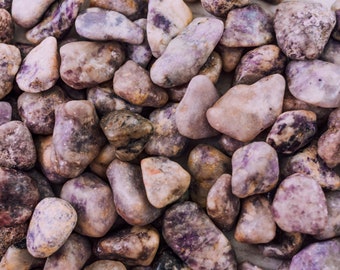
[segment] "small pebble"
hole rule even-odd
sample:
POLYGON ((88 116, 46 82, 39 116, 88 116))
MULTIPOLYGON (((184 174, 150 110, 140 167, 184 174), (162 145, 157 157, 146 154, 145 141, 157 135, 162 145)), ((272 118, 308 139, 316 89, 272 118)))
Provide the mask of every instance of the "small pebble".
POLYGON ((170 100, 173 102, 180 102, 184 95, 186 91, 188 84, 189 83, 186 83, 179 86, 172 87, 167 89, 169 97, 169 101, 170 100))
POLYGON ((3 43, 11 43, 14 37, 14 24, 11 15, 7 10, 3 9, 0 6, 0 42, 3 43))
POLYGON ((208 58, 206 62, 201 68, 198 74, 207 76, 211 81, 214 85, 215 84, 217 83, 221 73, 222 69, 222 58, 219 53, 218 53, 215 51, 214 50, 208 58))
POLYGON ((126 270, 126 268, 122 263, 118 261, 108 260, 99 260, 85 267, 84 270, 126 270))
POLYGON ((54 253, 60 248, 62 247, 69 237, 77 222, 77 215, 74 209, 67 201, 57 198, 46 198, 39 202, 34 211, 31 219, 27 233, 27 238, 26 242, 29 253, 33 256, 39 258, 44 258, 48 257, 54 253))
POLYGON ((11 121, 12 115, 12 107, 10 103, 4 101, 0 101, 0 125, 7 123, 7 122, 11 121))
POLYGON ((107 179, 106 172, 107 168, 111 162, 115 159, 115 156, 116 148, 112 145, 108 143, 100 150, 100 152, 95 159, 91 162, 89 166, 92 172, 93 172, 103 179, 107 179))
POLYGON ((220 44, 219 44, 217 48, 221 56, 222 60, 222 68, 224 72, 231 72, 235 70, 240 61, 242 56, 245 49, 241 47, 227 47, 220 44))
MULTIPOLYGON (((301 233, 314 235, 320 233, 326 226, 328 214, 325 195, 320 186, 314 179, 309 176, 298 173, 296 173, 284 179, 280 184, 276 192, 272 205, 272 211, 275 222, 283 231, 290 232, 301 232, 301 233)), ((302 268, 293 268, 297 270, 302 268)))
POLYGON ((248 0, 201 0, 202 7, 208 12, 215 16, 220 17, 225 17, 228 13, 230 10, 248 5, 251 2, 248 0))
MULTIPOLYGON (((14 244, 19 242, 25 239, 28 226, 28 222, 26 222, 21 224, 13 226, 7 227, 1 226, 0 229, 0 257, 2 257, 0 264, 0 269, 3 269, 4 265, 7 265, 6 258, 6 251, 8 254, 8 249, 14 244)), ((5 267, 4 270, 8 270, 5 267)))
MULTIPOLYGON (((31 269, 36 266, 39 266, 39 261, 40 259, 35 258, 27 251, 26 246, 24 249, 21 245, 22 241, 15 244, 11 245, 7 250, 3 257, 1 259, 0 265, 0 269, 4 270, 25 269, 31 269)), ((41 263, 42 265, 43 267, 43 263, 41 263)), ((26 230, 27 232, 27 227, 26 230)))
POLYGON ((222 149, 228 156, 232 156, 235 151, 243 146, 247 145, 246 144, 246 143, 236 140, 231 137, 224 134, 223 134, 218 141, 219 145, 222 149))
POLYGON ((340 41, 335 40, 331 38, 330 38, 327 43, 320 57, 320 59, 325 61, 330 62, 335 64, 340 65, 340 41))

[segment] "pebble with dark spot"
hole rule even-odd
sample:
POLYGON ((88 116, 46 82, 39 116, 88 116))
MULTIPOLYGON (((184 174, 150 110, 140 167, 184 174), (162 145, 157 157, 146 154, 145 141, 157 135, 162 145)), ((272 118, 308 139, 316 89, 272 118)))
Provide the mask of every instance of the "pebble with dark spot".
POLYGON ((208 12, 215 16, 220 17, 225 17, 230 10, 236 8, 242 7, 247 5, 251 2, 248 0, 202 0, 201 3, 203 8, 208 12))
POLYGON ((10 121, 11 121, 12 117, 12 108, 11 104, 5 101, 0 101, 0 125, 4 124, 10 121))
POLYGON ((11 43, 14 37, 14 24, 11 15, 7 10, 0 8, 0 42, 3 43, 11 43))
POLYGON ((99 260, 85 267, 84 270, 122 270, 126 270, 126 268, 122 263, 118 261, 108 260, 99 260))

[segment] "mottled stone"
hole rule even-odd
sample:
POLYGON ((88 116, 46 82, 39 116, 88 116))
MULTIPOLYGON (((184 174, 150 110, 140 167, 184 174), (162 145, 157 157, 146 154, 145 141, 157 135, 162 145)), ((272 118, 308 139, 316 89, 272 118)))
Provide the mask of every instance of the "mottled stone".
POLYGON ((320 60, 312 60, 308 61, 291 61, 287 66, 286 75, 289 91, 295 97, 310 104, 326 108, 335 108, 340 106, 340 87, 338 83, 340 79, 339 69, 338 65, 320 60), (306 80, 308 80, 308 87, 306 87, 306 80))
POLYGON ((108 260, 99 260, 85 267, 84 270, 113 270, 111 269, 118 270, 126 270, 126 268, 122 263, 118 261, 108 260))
POLYGON ((48 257, 58 250, 67 240, 75 226, 77 221, 77 215, 74 209, 67 201, 57 198, 46 198, 39 202, 34 211, 28 229, 26 242, 29 253, 35 257, 40 258, 44 258, 48 257))
POLYGON ((193 177, 191 185, 190 195, 192 200, 200 205, 200 206, 205 207, 208 193, 210 189, 214 184, 219 177, 223 174, 231 172, 231 159, 227 156, 214 147, 206 144, 199 144, 190 151, 187 164, 189 171, 193 177))
POLYGON ((26 92, 36 93, 44 91, 49 89, 54 86, 56 82, 59 78, 59 58, 57 48, 57 40, 53 37, 47 37, 38 45, 27 54, 22 63, 16 77, 16 81, 20 89, 26 92))
POLYGON ((117 217, 113 199, 112 191, 109 185, 94 174, 90 173, 84 173, 78 177, 67 181, 61 189, 60 198, 69 202, 77 212, 78 219, 75 231, 83 235, 91 237, 102 237, 107 233, 114 223, 117 217))
POLYGON ((150 73, 152 81, 160 86, 168 88, 186 83, 190 81, 192 77, 196 75, 207 60, 221 37, 223 30, 223 22, 215 18, 205 17, 198 17, 193 20, 181 33, 171 40, 163 54, 154 63, 151 68, 150 73))
POLYGON ((21 57, 19 49, 12 45, 4 44, 5 43, 0 43, 0 99, 4 98, 6 95, 10 93, 13 87, 13 81, 19 69, 21 62, 21 57))
POLYGON ((43 18, 41 22, 25 33, 27 40, 34 44, 40 43, 44 39, 49 36, 52 36, 58 39, 63 37, 71 28, 79 12, 82 5, 84 4, 85 0, 64 0, 62 1, 58 1, 52 4, 43 18))
POLYGON ((218 141, 219 146, 220 146, 225 153, 229 156, 232 156, 235 151, 240 148, 246 145, 246 143, 242 142, 232 138, 232 137, 223 134, 218 141))
POLYGON ((170 1, 156 0, 149 0, 148 8, 147 21, 147 36, 148 40, 152 53, 154 57, 159 58, 164 52, 170 41, 175 37, 191 22, 193 17, 190 9, 187 5, 183 0, 174 0, 170 1))
POLYGON ((227 18, 225 22, 224 31, 220 41, 221 44, 227 47, 254 47, 262 45, 271 43, 274 39, 274 35, 273 24, 271 16, 264 11, 259 5, 253 4, 241 8, 237 8, 232 10, 228 13, 227 18))
POLYGON ((147 266, 151 264, 156 254, 160 240, 160 236, 157 230, 150 226, 141 227, 137 226, 134 226, 130 228, 121 230, 109 236, 100 239, 94 247, 95 256, 101 259, 109 259, 118 260, 127 265, 134 265, 147 266))
POLYGON ((0 8, 0 42, 3 43, 11 43, 14 37, 14 26, 11 15, 7 10, 0 8))
POLYGON ((132 104, 140 106, 161 107, 166 104, 168 100, 168 96, 165 90, 156 85, 151 81, 149 72, 145 69, 133 61, 129 60, 124 64, 115 72, 113 80, 113 88, 115 93, 122 98, 132 104))
POLYGON ((0 125, 7 123, 7 122, 11 121, 12 115, 12 107, 10 103, 4 101, 0 101, 0 125))
POLYGON ((340 41, 330 38, 327 43, 320 57, 320 59, 325 61, 330 62, 335 64, 340 65, 340 41))
POLYGON ((39 201, 47 197, 55 197, 55 195, 50 183, 46 177, 37 170, 36 169, 32 169, 32 170, 26 172, 28 176, 32 178, 37 184, 39 195, 39 201))
POLYGON ((321 3, 307 3, 296 1, 292 2, 282 3, 277 8, 274 19, 274 28, 278 45, 285 54, 290 58, 296 60, 315 59, 319 57, 330 36, 331 32, 335 25, 335 17, 332 11, 321 3))
POLYGON ((217 48, 220 54, 221 54, 222 62, 222 68, 224 72, 230 72, 235 70, 240 61, 242 56, 245 49, 241 47, 227 47, 220 44, 219 44, 217 48))
POLYGON ((145 152, 150 155, 157 155, 169 157, 174 157, 180 155, 183 151, 188 142, 188 139, 180 134, 177 127, 175 117, 178 103, 169 103, 162 108, 152 111, 150 115, 149 114, 149 119, 154 127, 154 131, 150 138, 145 147, 145 152))
POLYGON ((35 134, 48 135, 52 135, 55 122, 55 118, 54 111, 56 106, 63 103, 69 101, 69 99, 61 88, 57 86, 55 86, 48 90, 38 93, 33 93, 25 92, 20 95, 17 100, 18 106, 18 111, 21 119, 31 132, 35 134))
POLYGON ((208 77, 204 75, 197 75, 191 79, 184 96, 180 102, 176 110, 176 123, 179 133, 184 136, 193 139, 201 139, 211 137, 219 134, 218 132, 210 126, 206 117, 206 112, 220 97, 218 92, 214 85, 208 77), (204 96, 204 99, 201 98, 204 96))
POLYGON ((105 41, 110 40, 115 40, 131 44, 141 44, 144 39, 144 33, 142 28, 135 24, 122 14, 115 11, 92 7, 93 8, 88 8, 76 18, 75 24, 76 30, 79 35, 88 39, 105 41))
POLYGON ((209 191, 207 198, 207 202, 206 207, 208 215, 220 229, 225 230, 230 230, 233 226, 236 220, 239 213, 240 207, 240 202, 239 198, 232 194, 231 181, 231 175, 227 174, 222 174, 216 181, 209 191))
POLYGON ((107 179, 106 172, 107 168, 112 161, 116 158, 115 151, 116 153, 116 148, 108 142, 100 151, 100 152, 96 157, 90 164, 89 166, 92 172, 93 172, 103 179, 107 179))
POLYGON ((215 16, 220 17, 225 17, 230 10, 236 8, 242 7, 247 5, 251 2, 248 0, 202 0, 201 3, 203 8, 208 12, 215 16))
POLYGON ((12 0, 0 0, 0 8, 7 9, 5 10, 10 11, 11 9, 12 4, 12 0))
POLYGON ((198 74, 207 76, 211 81, 214 85, 215 84, 217 83, 221 73, 222 69, 222 58, 220 55, 220 54, 215 51, 213 51, 211 55, 208 58, 206 62, 201 68, 198 74))
POLYGON ((127 222, 132 225, 143 226, 149 224, 158 218, 162 211, 152 206, 148 200, 143 183, 142 174, 140 166, 125 162, 116 159, 112 161, 107 170, 107 176, 112 189, 117 213, 127 222))
POLYGON ((62 247, 50 256, 48 257, 44 266, 44 270, 60 270, 69 269, 71 270, 82 269, 86 262, 91 256, 91 245, 89 239, 77 234, 72 233, 62 247))
POLYGON ((336 238, 331 240, 311 244, 303 249, 297 254, 293 257, 289 269, 298 269, 302 270, 319 269, 337 269, 339 265, 340 261, 339 257, 340 247, 340 238, 336 238))
POLYGON ((318 156, 316 143, 312 143, 311 145, 303 149, 299 152, 294 155, 282 160, 281 169, 280 173, 284 176, 288 176, 295 173, 301 173, 307 175, 315 180, 324 188, 332 190, 338 190, 340 187, 340 177, 335 171, 328 167, 322 159, 318 156))
POLYGON ((61 64, 60 65, 60 75, 63 81, 68 85, 76 89, 81 89, 95 86, 100 83, 105 82, 113 78, 114 73, 125 60, 125 54, 120 44, 113 42, 106 42, 106 43, 86 41, 75 41, 63 45, 60 49, 61 64))
POLYGON ((278 74, 273 74, 264 78, 251 85, 237 85, 228 90, 211 108, 207 110, 207 118, 210 125, 215 129, 235 139, 243 142, 247 142, 252 140, 265 129, 271 126, 281 112, 285 87, 285 82, 284 77, 278 74))
POLYGON ((232 248, 228 240, 218 228, 213 223, 208 217, 203 210, 198 207, 198 205, 192 202, 184 202, 175 205, 168 209, 164 216, 162 232, 166 242, 177 255, 193 270, 204 269, 213 269, 217 270, 228 269, 236 269, 236 262, 232 248))
POLYGON ((295 152, 304 146, 311 141, 317 130, 316 119, 316 115, 314 112, 305 110, 296 110, 294 111, 289 111, 285 112, 278 116, 269 133, 266 138, 266 142, 274 148, 277 152, 285 154, 291 154, 295 152))
POLYGON ((45 12, 48 8, 54 1, 55 0, 34 0, 27 2, 29 1, 23 0, 13 0, 12 2, 12 6, 11 11, 14 22, 24 28, 30 28, 37 24, 40 19, 45 12))
POLYGON ((314 235, 319 233, 326 227, 328 213, 325 195, 320 186, 314 179, 309 176, 297 173, 285 178, 280 184, 276 192, 272 205, 272 211, 275 222, 283 231, 290 232, 301 232, 301 233, 314 235))
POLYGON ((58 105, 55 110, 55 124, 53 134, 53 142, 54 150, 51 154, 51 160, 54 161, 54 170, 61 176, 68 178, 73 178, 79 176, 99 153, 101 148, 105 142, 105 138, 100 129, 99 124, 99 120, 94 107, 91 102, 84 100, 74 100, 58 105))
MULTIPOLYGON (((0 258, 4 256, 5 256, 6 251, 10 246, 23 240, 26 236, 27 229, 28 227, 28 222, 9 227, 5 227, 1 226, 0 231, 0 258)), ((0 265, 0 269, 2 269, 3 265, 3 260, 1 260, 0 265)))
POLYGON ((31 133, 25 125, 20 121, 10 121, 0 126, 0 166, 25 170, 30 169, 34 166, 37 158, 36 154, 36 150, 34 144, 31 133))

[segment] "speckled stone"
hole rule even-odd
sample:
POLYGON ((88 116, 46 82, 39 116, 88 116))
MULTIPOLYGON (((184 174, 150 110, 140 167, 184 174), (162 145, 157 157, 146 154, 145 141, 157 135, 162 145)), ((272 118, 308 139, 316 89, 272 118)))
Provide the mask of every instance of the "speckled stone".
POLYGON ((149 224, 158 218, 162 211, 151 205, 147 198, 143 182, 141 169, 140 166, 125 162, 116 159, 112 161, 107 170, 107 176, 112 189, 117 213, 127 222, 132 225, 143 226, 149 224))
POLYGON ((60 76, 65 83, 75 89, 81 89, 95 86, 100 83, 105 82, 113 78, 114 72, 121 66, 125 59, 125 54, 120 44, 113 42, 106 42, 106 43, 86 41, 75 41, 63 45, 60 49, 61 64, 60 65, 60 76))
POLYGON ((84 4, 85 0, 64 0, 53 3, 49 8, 46 14, 43 18, 41 22, 25 33, 27 40, 34 44, 40 43, 44 39, 49 36, 53 36, 58 39, 63 37, 71 28, 79 12, 82 5, 84 4))
POLYGON ((164 218, 162 231, 166 242, 177 255, 193 270, 204 269, 213 269, 217 270, 228 269, 236 269, 236 262, 232 248, 228 240, 224 235, 214 224, 197 204, 188 201, 182 203, 176 204, 166 211, 164 218))
POLYGON ((160 236, 157 230, 150 226, 138 227, 140 226, 134 226, 130 228, 121 230, 109 236, 100 239, 94 247, 95 256, 101 259, 109 259, 118 260, 127 265, 132 265, 149 266, 152 262, 159 246, 160 236))
POLYGON ((4 98, 6 95, 10 93, 13 87, 13 81, 19 69, 21 62, 21 57, 19 49, 15 46, 2 43, 0 43, 0 99, 4 98))
MULTIPOLYGON (((16 243, 17 243, 25 239, 27 231, 28 226, 27 222, 15 226, 9 227, 1 227, 0 230, 0 257, 4 258, 5 254, 9 247, 16 243)), ((4 259, 1 259, 0 266, 0 268, 3 267, 4 262, 4 259)))
POLYGON ((122 98, 132 104, 140 106, 161 107, 167 103, 168 99, 168 95, 165 90, 156 85, 151 81, 149 72, 145 69, 140 66, 132 60, 128 60, 115 72, 113 80, 113 88, 115 93, 122 98))
POLYGON ((118 261, 108 260, 99 260, 85 267, 84 270, 113 270, 111 269, 118 270, 126 270, 126 268, 122 263, 118 261))
POLYGON ((225 17, 230 10, 236 8, 242 7, 249 4, 251 2, 248 0, 202 0, 201 3, 203 8, 208 12, 215 16, 220 17, 225 17))
POLYGON ((274 40, 274 36, 273 21, 270 15, 265 12, 259 5, 253 4, 241 8, 237 8, 232 10, 228 13, 227 18, 225 22, 224 31, 220 41, 221 44, 227 47, 254 47, 270 43, 274 40))
POLYGON ((11 104, 5 101, 0 101, 0 125, 4 124, 10 121, 11 121, 12 117, 12 108, 11 104))
POLYGON ((24 59, 21 65, 16 77, 16 81, 20 89, 24 91, 32 93, 36 93, 44 91, 49 89, 54 86, 56 82, 59 78, 59 57, 57 49, 57 40, 53 37, 48 37, 41 42, 41 43, 31 50, 28 54, 24 59))
POLYGON ((0 42, 3 43, 11 43, 14 37, 14 26, 13 21, 11 15, 7 10, 0 8, 0 42))
POLYGON ((159 0, 149 0, 148 8, 147 21, 147 36, 148 40, 153 56, 157 58, 161 56, 164 52, 167 46, 171 40, 175 37, 191 22, 193 17, 190 9, 184 1, 182 0, 165 1, 159 0))
POLYGON ((214 51, 213 51, 205 63, 201 68, 198 74, 199 75, 204 75, 208 77, 214 85, 215 84, 217 83, 221 73, 222 69, 222 58, 218 52, 214 51))
POLYGON ((244 142, 248 142, 254 139, 259 133, 273 124, 282 110, 283 99, 285 88, 285 82, 284 77, 278 74, 273 74, 264 78, 251 85, 237 85, 228 90, 211 108, 207 110, 207 118, 210 125, 215 129, 237 140, 244 142))
POLYGON ((325 61, 330 62, 335 64, 340 65, 340 41, 338 41, 332 38, 330 38, 327 43, 320 57, 320 59, 325 61))
POLYGON ((287 65, 286 74, 287 82, 290 93, 297 98, 310 104, 326 108, 335 108, 340 106, 340 87, 338 83, 340 79, 339 69, 338 65, 320 60, 312 60, 310 61, 292 61, 287 65), (306 87, 306 78, 308 78, 308 87, 306 87))
POLYGON ((67 240, 75 226, 77 221, 77 215, 74 209, 67 201, 57 198, 46 198, 39 202, 34 211, 28 229, 26 242, 29 253, 35 257, 40 258, 44 258, 48 257, 58 250, 67 240))
POLYGON ((292 2, 282 3, 277 8, 274 20, 274 27, 278 44, 278 45, 289 58, 296 60, 315 59, 319 57, 330 36, 331 32, 335 25, 335 16, 333 12, 321 3, 307 3, 296 1, 292 2))
POLYGON ((176 115, 176 123, 179 133, 184 136, 193 139, 201 139, 210 137, 218 135, 218 132, 210 126, 206 117, 206 112, 220 97, 218 92, 214 85, 208 77, 204 75, 197 75, 191 79, 186 91, 176 110, 175 117, 176 115), (204 99, 201 97, 204 96, 204 99))
POLYGON ((301 232, 301 233, 314 235, 319 233, 326 227, 328 213, 325 195, 320 186, 314 179, 306 175, 297 173, 285 178, 280 184, 276 192, 272 205, 272 211, 275 222, 283 231, 290 232, 301 232))
POLYGON ((197 75, 200 69, 205 63, 220 39, 223 31, 223 22, 215 18, 203 17, 198 17, 193 20, 185 29, 170 42, 161 57, 158 58, 152 66, 150 72, 151 78, 154 83, 162 87, 168 88, 180 85, 189 82, 193 76, 197 75))

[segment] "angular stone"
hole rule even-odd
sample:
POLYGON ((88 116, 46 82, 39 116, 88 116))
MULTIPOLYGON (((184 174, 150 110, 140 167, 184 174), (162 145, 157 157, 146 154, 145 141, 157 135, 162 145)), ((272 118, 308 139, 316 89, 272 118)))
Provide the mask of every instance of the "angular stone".
POLYGON ((340 41, 335 40, 331 38, 330 38, 327 43, 320 57, 320 59, 325 61, 330 62, 335 64, 340 65, 340 41))
POLYGON ((113 78, 114 73, 125 60, 125 54, 120 44, 113 42, 106 42, 106 43, 86 41, 75 41, 63 45, 60 49, 61 64, 60 65, 60 75, 63 81, 68 85, 76 89, 81 89, 95 86, 100 83, 105 82, 113 78))
MULTIPOLYGON (((27 231, 28 226, 27 222, 15 226, 9 227, 1 227, 0 230, 0 257, 4 258, 5 254, 9 247, 25 239, 27 231)), ((3 267, 4 262, 2 261, 5 259, 1 259, 0 266, 0 268, 3 267)))
POLYGON ((237 85, 228 90, 211 108, 207 110, 207 118, 210 125, 215 129, 237 140, 244 142, 248 142, 254 139, 259 133, 273 124, 282 110, 283 99, 285 88, 285 82, 284 77, 278 74, 273 74, 264 78, 251 85, 237 85))
POLYGON ((315 59, 319 57, 325 46, 335 25, 335 16, 333 12, 321 3, 307 3, 296 1, 292 2, 282 3, 277 8, 274 20, 274 28, 278 45, 285 54, 291 59, 298 60, 315 59))
POLYGON ((206 117, 206 112, 219 98, 219 94, 217 90, 214 85, 207 76, 203 75, 197 75, 191 79, 184 96, 180 102, 176 110, 176 123, 179 133, 184 136, 193 139, 201 139, 211 137, 219 134, 218 132, 210 126, 206 117), (201 98, 204 96, 204 99, 201 98))
POLYGON ((13 21, 11 15, 7 10, 0 8, 0 42, 3 43, 11 43, 14 37, 14 26, 13 21))
POLYGON ((168 100, 168 96, 165 90, 156 85, 151 81, 149 72, 145 69, 140 66, 132 60, 129 60, 124 64, 115 72, 113 80, 113 88, 115 93, 122 98, 132 104, 140 106, 161 107, 166 104, 168 100))
POLYGON ((108 270, 112 269, 117 270, 126 270, 126 268, 122 263, 118 261, 108 260, 99 260, 85 267, 84 270, 108 270))
POLYGON ((172 250, 193 270, 203 269, 213 269, 217 270, 228 269, 236 269, 236 262, 232 248, 228 240, 224 235, 213 223, 199 206, 192 202, 187 201, 182 203, 176 204, 166 211, 163 222, 163 226, 162 230, 165 240, 172 250))
POLYGON ((220 17, 225 17, 230 10, 236 8, 242 7, 247 5, 251 2, 248 0, 202 0, 201 3, 203 8, 208 12, 215 16, 220 17))
POLYGON ((148 8, 147 21, 147 36, 148 40, 152 53, 154 57, 159 58, 164 52, 167 46, 171 40, 175 37, 191 22, 193 17, 190 9, 184 1, 182 0, 165 1, 159 0, 149 0, 148 8))
POLYGON ((272 209, 273 217, 276 223, 283 231, 290 232, 297 232, 314 235, 319 233, 326 227, 328 213, 325 195, 320 186, 314 179, 309 176, 298 173, 296 173, 284 179, 280 184, 276 192, 272 205, 272 209))
POLYGON ((56 197, 46 198, 39 202, 34 211, 28 229, 26 242, 29 253, 35 257, 40 258, 44 258, 48 257, 58 250, 68 239, 77 222, 77 214, 73 207, 66 201, 56 197))
POLYGON ((295 97, 310 104, 326 108, 335 108, 340 106, 340 86, 338 83, 340 79, 339 66, 335 64, 319 60, 312 60, 310 61, 292 61, 287 65, 286 72, 287 83, 290 93, 295 97), (308 87, 306 87, 306 79, 308 79, 308 87))
POLYGON ((192 77, 196 75, 207 60, 221 37, 223 30, 223 23, 219 20, 215 18, 203 17, 198 17, 193 20, 183 31, 170 42, 161 57, 158 58, 152 66, 150 72, 151 78, 153 82, 160 86, 168 88, 186 83, 190 81, 192 77))
POLYGON ((16 77, 16 81, 20 89, 27 92, 36 93, 44 91, 49 89, 54 86, 56 82, 59 78, 59 58, 57 50, 57 40, 53 37, 48 37, 41 42, 41 43, 31 50, 28 54, 24 59, 16 77))
POLYGON ((4 101, 0 101, 0 125, 7 123, 7 122, 11 121, 12 115, 12 107, 10 103, 4 101))
POLYGON ((228 13, 227 18, 225 22, 224 31, 220 41, 221 44, 227 47, 254 47, 262 45, 271 43, 274 39, 274 33, 273 24, 271 16, 266 13, 259 5, 253 4, 241 8, 237 8, 232 10, 228 13))

